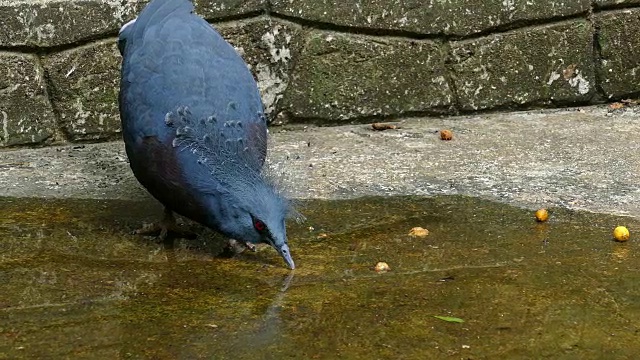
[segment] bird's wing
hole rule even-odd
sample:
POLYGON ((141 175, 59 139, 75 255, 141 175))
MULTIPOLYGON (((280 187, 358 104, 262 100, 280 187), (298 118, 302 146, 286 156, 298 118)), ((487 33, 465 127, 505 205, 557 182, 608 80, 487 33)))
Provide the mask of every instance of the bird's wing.
MULTIPOLYGON (((175 129, 166 125, 165 120, 166 114, 175 113, 179 108, 188 107, 194 119, 216 118, 218 122, 196 129, 201 137, 207 133, 214 137, 225 132, 224 124, 230 121, 239 122, 245 125, 242 136, 248 142, 266 138, 266 125, 263 114, 263 106, 255 81, 245 63, 232 46, 227 43, 207 22, 193 13, 193 6, 188 0, 154 0, 140 15, 136 21, 122 31, 120 38, 124 41, 121 98, 124 132, 134 137, 157 136, 164 142, 170 141, 175 135, 175 129)), ((254 144, 261 147, 259 153, 266 153, 266 142, 254 144)))

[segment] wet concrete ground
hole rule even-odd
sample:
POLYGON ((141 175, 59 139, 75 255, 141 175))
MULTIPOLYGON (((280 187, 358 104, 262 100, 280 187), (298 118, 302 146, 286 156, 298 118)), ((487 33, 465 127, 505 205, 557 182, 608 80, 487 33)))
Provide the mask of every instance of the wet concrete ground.
POLYGON ((197 240, 177 240, 172 248, 153 239, 128 234, 133 229, 160 216, 163 209, 154 201, 0 198, 0 359, 33 358, 115 359, 119 358, 186 359, 497 359, 549 358, 556 359, 637 359, 640 324, 640 249, 633 232, 640 225, 638 219, 555 208, 548 223, 536 223, 530 210, 463 196, 445 196, 428 198, 408 197, 364 198, 340 201, 305 201, 299 206, 308 219, 304 224, 289 224, 290 242, 298 268, 291 273, 270 247, 228 258, 219 256, 220 239, 207 230, 190 226, 200 234, 197 240), (620 223, 632 229, 632 239, 625 244, 612 241, 611 230, 620 223), (426 238, 411 238, 406 234, 417 225, 431 231, 426 238), (393 270, 382 274, 371 270, 378 260, 387 262, 393 270), (463 319, 463 323, 446 322, 433 316, 449 316, 463 319))
MULTIPOLYGON (((374 132, 367 124, 326 127, 272 127, 269 158, 273 166, 272 173, 290 196, 297 198, 345 199, 366 196, 418 195, 424 196, 461 194, 488 199, 530 208, 554 206, 640 217, 640 141, 640 107, 631 107, 613 111, 606 107, 592 107, 581 109, 536 111, 441 118, 402 119, 396 122, 400 129, 374 132), (437 132, 445 127, 454 131, 453 141, 441 141, 437 132)), ((0 152, 0 196, 120 199, 149 199, 130 172, 122 142, 113 142, 0 152)))

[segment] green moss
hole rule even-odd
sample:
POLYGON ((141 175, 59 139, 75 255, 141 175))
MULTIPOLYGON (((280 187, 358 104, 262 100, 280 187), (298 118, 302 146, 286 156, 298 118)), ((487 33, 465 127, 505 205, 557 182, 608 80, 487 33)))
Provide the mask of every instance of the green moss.
POLYGON ((582 20, 577 20, 571 23, 539 28, 518 30, 508 34, 495 35, 471 42, 458 42, 452 44, 452 69, 455 75, 456 86, 462 107, 466 110, 487 109, 506 106, 539 105, 555 102, 575 103, 588 101, 596 94, 595 77, 595 70, 593 66, 593 37, 591 25, 582 20))
POLYGON ((295 116, 330 120, 355 118, 373 115, 389 115, 412 111, 429 111, 435 108, 448 106, 451 101, 451 94, 444 77, 443 59, 438 45, 430 42, 421 42, 398 40, 389 40, 384 42, 368 37, 315 32, 309 35, 306 45, 296 66, 292 84, 288 87, 284 100, 290 110, 295 116))

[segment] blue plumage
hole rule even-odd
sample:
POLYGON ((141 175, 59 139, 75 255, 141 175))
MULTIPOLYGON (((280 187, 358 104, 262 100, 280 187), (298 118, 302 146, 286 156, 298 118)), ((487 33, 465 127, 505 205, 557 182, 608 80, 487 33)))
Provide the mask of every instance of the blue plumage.
POLYGON ((285 220, 290 205, 263 175, 262 170, 267 150, 267 130, 263 107, 256 83, 242 58, 207 22, 193 13, 193 6, 188 0, 154 0, 143 9, 138 18, 121 28, 118 44, 123 57, 119 103, 126 151, 135 176, 150 193, 165 205, 168 216, 173 211, 192 219, 235 239, 252 243, 268 243, 278 251, 290 267, 295 268, 287 243, 285 220))

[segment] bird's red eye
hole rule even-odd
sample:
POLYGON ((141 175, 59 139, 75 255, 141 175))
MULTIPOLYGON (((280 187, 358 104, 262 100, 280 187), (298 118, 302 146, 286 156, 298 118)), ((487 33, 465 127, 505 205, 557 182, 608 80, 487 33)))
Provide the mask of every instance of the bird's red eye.
POLYGON ((254 225, 255 229, 259 232, 262 232, 266 230, 266 225, 260 220, 254 220, 254 225))

